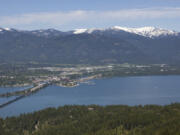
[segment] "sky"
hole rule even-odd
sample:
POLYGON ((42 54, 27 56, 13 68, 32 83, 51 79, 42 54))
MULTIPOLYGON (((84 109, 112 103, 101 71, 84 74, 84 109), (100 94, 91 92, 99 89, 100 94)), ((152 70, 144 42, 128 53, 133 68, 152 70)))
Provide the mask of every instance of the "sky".
POLYGON ((23 30, 45 29, 52 28, 57 29, 65 31, 82 28, 106 28, 114 26, 131 27, 138 27, 151 26, 180 31, 180 0, 0 0, 0 28, 8 27, 23 30))

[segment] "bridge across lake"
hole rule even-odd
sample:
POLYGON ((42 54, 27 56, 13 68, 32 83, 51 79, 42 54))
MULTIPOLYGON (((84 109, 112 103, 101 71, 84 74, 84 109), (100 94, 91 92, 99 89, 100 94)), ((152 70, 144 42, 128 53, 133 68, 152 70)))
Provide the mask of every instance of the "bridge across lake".
POLYGON ((39 90, 48 86, 52 83, 48 82, 46 83, 41 83, 31 88, 27 88, 21 91, 10 92, 2 94, 0 94, 0 97, 6 97, 15 96, 19 96, 17 97, 16 98, 2 104, 0 104, 0 108, 2 108, 8 105, 21 99, 27 96, 28 96, 33 93, 39 91, 39 90))
POLYGON ((153 104, 164 105, 177 102, 180 102, 180 85, 179 81, 180 79, 180 75, 175 76, 149 76, 127 77, 107 78, 91 80, 96 85, 90 85, 86 83, 82 83, 77 87, 60 87, 53 85, 51 85, 33 94, 15 102, 10 104, 7 106, 0 109, 0 117, 4 118, 8 116, 16 116, 23 113, 28 113, 40 110, 46 108, 51 107, 55 107, 67 105, 88 105, 92 104, 103 105, 114 105, 118 104, 129 105, 137 105, 142 104, 140 105, 153 104))

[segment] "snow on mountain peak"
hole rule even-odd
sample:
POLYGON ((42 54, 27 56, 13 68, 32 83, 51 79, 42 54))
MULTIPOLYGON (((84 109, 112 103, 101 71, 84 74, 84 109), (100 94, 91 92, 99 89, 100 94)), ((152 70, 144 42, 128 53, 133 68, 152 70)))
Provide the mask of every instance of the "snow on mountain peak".
POLYGON ((8 31, 12 30, 9 28, 4 28, 4 30, 8 31))
POLYGON ((75 34, 79 34, 83 33, 87 31, 87 29, 75 29, 73 33, 75 34))
POLYGON ((139 35, 152 38, 153 37, 157 37, 163 35, 161 36, 172 35, 176 35, 179 33, 171 30, 168 30, 154 27, 148 27, 132 28, 123 27, 117 26, 113 26, 115 27, 112 27, 108 29, 97 29, 93 28, 89 29, 77 29, 73 31, 73 34, 76 34, 89 33, 89 34, 97 30, 100 31, 112 30, 119 31, 123 31, 136 34, 139 35))
POLYGON ((177 35, 178 33, 174 31, 170 30, 162 29, 161 28, 149 27, 133 28, 122 27, 118 26, 114 26, 113 28, 112 26, 112 29, 117 30, 121 30, 132 33, 147 37, 155 37, 163 35, 163 36, 168 35, 177 35))
POLYGON ((7 31, 11 31, 13 29, 9 28, 0 28, 0 32, 7 31))
MULTIPOLYGON (((80 29, 75 29, 74 31, 70 31, 74 34, 78 34, 87 33, 89 34, 97 32, 97 33, 100 32, 117 31, 115 32, 123 31, 139 35, 146 37, 150 37, 150 38, 162 36, 175 35, 175 36, 179 35, 179 33, 175 31, 163 29, 162 28, 150 27, 131 28, 126 27, 114 26, 115 27, 111 27, 106 29, 99 28, 95 28, 85 29, 86 28, 80 29)), ((42 35, 46 35, 46 36, 56 32, 60 32, 58 30, 52 29, 48 29, 46 30, 38 30, 30 31, 34 34, 42 35)), ((0 28, 0 33, 3 33, 5 31, 20 31, 18 30, 17 30, 9 28, 0 28)))
POLYGON ((89 34, 97 30, 102 31, 106 30, 105 29, 95 28, 91 28, 89 29, 76 29, 72 32, 75 34, 89 33, 89 34))

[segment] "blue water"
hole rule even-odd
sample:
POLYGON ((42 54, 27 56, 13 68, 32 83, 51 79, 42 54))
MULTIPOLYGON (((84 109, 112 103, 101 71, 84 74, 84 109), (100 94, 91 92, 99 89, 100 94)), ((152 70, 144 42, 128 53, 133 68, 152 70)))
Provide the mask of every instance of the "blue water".
MULTIPOLYGON (((6 97, 0 98, 0 104, 2 104, 11 100, 15 99, 17 96, 14 96, 10 97, 6 97)), ((0 112, 1 114, 1 110, 0 112)))
POLYGON ((28 97, 26 97, 16 102, 5 107, 0 109, 0 116, 3 117, 17 115, 24 113, 36 111, 42 109, 49 107, 56 107, 66 105, 78 104, 83 105, 91 104, 106 105, 118 104, 133 105, 138 105, 153 104, 164 105, 176 102, 180 102, 180 76, 145 76, 141 77, 123 77, 95 80, 92 81, 96 84, 92 85, 83 84, 77 87, 69 88, 54 86, 50 86, 28 97))
POLYGON ((24 87, 0 87, 0 94, 7 93, 8 92, 21 91, 28 88, 31 88, 33 86, 26 86, 24 87))

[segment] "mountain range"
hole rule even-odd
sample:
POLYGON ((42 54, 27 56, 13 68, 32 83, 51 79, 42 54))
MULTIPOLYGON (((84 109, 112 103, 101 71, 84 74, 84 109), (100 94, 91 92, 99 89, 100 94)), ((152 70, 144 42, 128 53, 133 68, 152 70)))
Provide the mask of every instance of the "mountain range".
POLYGON ((20 30, 9 28, 0 28, 0 63, 12 63, 21 62, 26 63, 30 62, 47 63, 75 64, 101 64, 118 63, 159 64, 180 64, 180 33, 176 31, 152 27, 133 28, 129 28, 117 26, 104 29, 99 28, 85 29, 78 29, 70 31, 65 32, 53 29, 37 30, 28 31, 26 30, 20 30))

